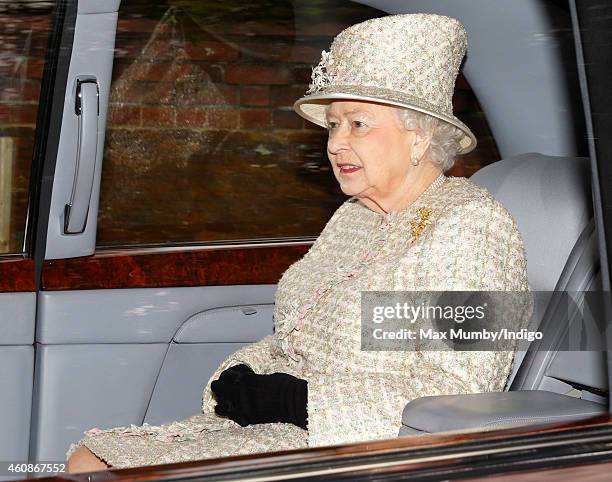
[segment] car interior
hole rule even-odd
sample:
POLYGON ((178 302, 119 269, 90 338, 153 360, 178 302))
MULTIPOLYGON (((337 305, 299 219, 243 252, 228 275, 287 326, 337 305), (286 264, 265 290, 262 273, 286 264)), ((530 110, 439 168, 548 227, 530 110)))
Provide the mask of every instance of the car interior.
MULTIPOLYGON (((607 413, 609 390, 605 351, 570 351, 565 348, 571 325, 557 323, 566 308, 554 292, 580 292, 601 290, 599 228, 595 220, 591 170, 568 8, 564 1, 532 0, 408 0, 368 0, 352 2, 391 14, 421 12, 441 13, 461 19, 469 34, 469 52, 462 69, 481 106, 501 156, 472 175, 471 180, 490 191, 512 213, 524 238, 530 287, 537 294, 533 321, 554 343, 545 350, 523 347, 516 355, 512 374, 504 392, 422 397, 407 403, 398 437, 556 421, 571 421, 607 413)), ((232 352, 273 332, 275 283, 242 283, 201 286, 175 285, 145 288, 47 289, 44 282, 35 291, 0 293, 0 423, 5 435, 0 440, 0 460, 63 461, 69 446, 91 428, 165 423, 185 419, 201 411, 202 390, 218 365, 232 352)), ((102 178, 102 154, 106 130, 88 130, 88 125, 106 126, 110 88, 97 88, 111 83, 117 21, 127 0, 79 0, 74 11, 75 23, 66 78, 65 100, 55 119, 61 119, 56 163, 48 182, 50 210, 43 256, 45 264, 92 255, 96 250, 96 229, 102 178), (74 152, 78 144, 81 155, 97 161, 80 171, 74 167, 74 152), (87 199, 80 209, 66 210, 75 196, 87 199), (78 91, 83 117, 74 116, 74 98, 78 91)), ((295 31, 311 28, 295 9, 295 31)), ((120 272, 138 278, 141 274, 136 266, 120 272)), ((66 269, 65 278, 78 275, 66 269)), ((163 257, 164 247, 154 253, 163 257)))

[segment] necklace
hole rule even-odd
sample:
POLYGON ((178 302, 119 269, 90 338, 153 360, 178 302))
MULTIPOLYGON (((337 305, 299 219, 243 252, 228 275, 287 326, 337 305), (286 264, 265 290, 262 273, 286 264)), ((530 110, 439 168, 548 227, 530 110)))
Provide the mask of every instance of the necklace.
POLYGON ((410 205, 405 208, 395 211, 391 211, 387 212, 382 215, 381 223, 389 224, 393 218, 397 216, 400 213, 408 209, 418 202, 427 195, 432 192, 436 190, 446 181, 447 178, 442 172, 410 205))

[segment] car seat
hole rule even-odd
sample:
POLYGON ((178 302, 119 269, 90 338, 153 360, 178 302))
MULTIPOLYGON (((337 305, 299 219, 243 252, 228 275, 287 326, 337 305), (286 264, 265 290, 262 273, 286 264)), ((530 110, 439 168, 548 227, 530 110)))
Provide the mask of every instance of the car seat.
POLYGON ((579 295, 585 291, 600 290, 599 254, 592 205, 589 159, 549 156, 536 153, 527 153, 488 165, 472 176, 472 182, 488 189, 512 214, 522 234, 526 253, 529 283, 534 293, 534 315, 532 320, 544 334, 544 339, 554 341, 545 348, 516 351, 513 369, 503 392, 460 395, 426 396, 409 402, 403 412, 399 436, 478 428, 483 429, 511 425, 558 420, 574 420, 606 413, 608 400, 607 369, 605 351, 565 351, 573 324, 559 321, 567 316, 567 305, 562 302, 564 292, 572 292, 579 305, 584 301, 579 295))

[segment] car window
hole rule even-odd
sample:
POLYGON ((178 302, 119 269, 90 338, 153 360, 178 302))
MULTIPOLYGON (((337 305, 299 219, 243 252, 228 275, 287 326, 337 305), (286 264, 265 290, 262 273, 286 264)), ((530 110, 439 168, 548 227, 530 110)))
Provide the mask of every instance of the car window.
MULTIPOLYGON (((332 173, 326 153, 327 131, 299 117, 291 108, 296 99, 304 95, 311 80, 312 67, 319 62, 322 49, 328 49, 334 36, 349 25, 387 13, 352 2, 276 2, 232 1, 224 2, 127 0, 120 5, 104 155, 97 237, 97 246, 171 244, 317 236, 336 208, 346 199, 332 173)), ((454 99, 456 112, 473 130, 480 141, 479 147, 460 161, 450 174, 467 176, 500 157, 482 112, 466 80, 460 77, 454 99)))
POLYGON ((33 154, 36 120, 39 107, 41 82, 49 33, 52 26, 51 12, 55 1, 30 1, 28 2, 1 2, 0 7, 0 254, 23 252, 27 212, 30 171, 33 154))

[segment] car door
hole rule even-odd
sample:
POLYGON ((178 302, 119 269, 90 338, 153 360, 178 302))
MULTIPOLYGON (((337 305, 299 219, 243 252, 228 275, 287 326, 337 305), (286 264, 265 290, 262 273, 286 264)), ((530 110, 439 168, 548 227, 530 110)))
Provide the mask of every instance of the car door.
MULTIPOLYGON (((217 107, 226 97, 207 98, 206 122, 186 104, 182 108, 150 106, 150 100, 138 96, 160 96, 149 80, 157 79, 157 88, 190 89, 193 85, 182 85, 180 78, 158 80, 164 68, 181 72, 187 67, 166 63, 158 51, 180 11, 164 2, 152 7, 142 2, 128 3, 125 22, 118 22, 119 2, 82 1, 63 4, 67 21, 61 26, 67 60, 52 93, 51 117, 57 135, 53 146, 48 148, 40 177, 33 256, 38 276, 34 381, 29 461, 63 460, 70 443, 78 440, 89 427, 165 422, 188 417, 200 411, 202 389, 211 373, 229 353, 272 332, 272 311, 276 283, 285 269, 305 253, 310 243, 308 235, 316 234, 341 197, 324 186, 310 191, 328 204, 300 223, 286 221, 292 209, 304 208, 303 199, 283 205, 285 225, 279 227, 273 217, 242 218, 243 230, 234 240, 228 232, 220 238, 211 234, 236 227, 223 219, 229 212, 217 214, 209 208, 219 202, 211 197, 205 212, 193 213, 201 200, 185 187, 190 175, 188 168, 169 183, 160 177, 147 180, 148 194, 170 192, 172 198, 164 203, 168 213, 159 214, 183 221, 198 215, 214 216, 205 235, 173 238, 163 226, 147 230, 146 247, 137 232, 109 239, 124 245, 119 249, 105 248, 105 230, 98 227, 98 212, 104 220, 105 206, 99 207, 102 174, 110 187, 106 208, 118 210, 111 229, 130 232, 130 221, 146 215, 135 202, 128 202, 131 186, 152 170, 133 157, 126 183, 117 183, 114 172, 122 163, 103 162, 104 156, 114 160, 113 150, 123 150, 122 155, 138 154, 139 144, 150 141, 155 147, 145 154, 155 157, 172 152, 178 158, 166 161, 180 165, 197 149, 211 144, 182 139, 185 130, 164 123, 167 115, 180 116, 185 126, 198 121, 225 137, 237 130, 231 123, 238 110, 217 107), (135 28, 142 41, 128 67, 121 64, 121 46, 115 46, 115 40, 130 35, 135 28), (127 103, 134 104, 141 100, 137 122, 129 118, 135 108, 125 108, 124 96, 133 95, 127 103), (153 21, 139 20, 148 7, 161 15, 153 21), (148 55, 156 56, 156 62, 145 61, 148 55), (106 135, 116 136, 108 143, 106 135), (154 239, 161 232, 165 238, 154 239)), ((219 57, 237 55, 228 45, 197 44, 194 59, 215 47, 219 57)), ((242 205, 226 206, 238 211, 252 209, 251 217, 262 214, 244 199, 242 205)), ((154 208, 155 196, 144 198, 144 210, 154 208)), ((212 141, 213 150, 223 148, 223 137, 212 141)), ((246 176, 237 174, 236 188, 249 188, 239 181, 246 176)), ((256 98, 259 92, 244 90, 241 95, 256 98)))
POLYGON ((303 247, 211 250, 188 250, 176 254, 131 250, 124 253, 105 253, 99 262, 95 254, 98 205, 119 2, 81 1, 64 6, 74 23, 63 26, 63 33, 72 36, 69 60, 53 93, 52 114, 58 128, 56 151, 45 159, 38 206, 37 242, 33 256, 40 266, 36 334, 36 361, 29 460, 62 460, 70 443, 82 438, 83 431, 94 426, 158 423, 198 413, 202 387, 218 363, 231 352, 272 332, 272 304, 276 281, 282 271, 303 251, 303 247))

